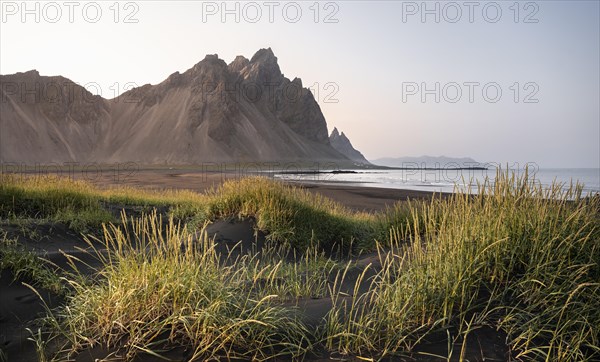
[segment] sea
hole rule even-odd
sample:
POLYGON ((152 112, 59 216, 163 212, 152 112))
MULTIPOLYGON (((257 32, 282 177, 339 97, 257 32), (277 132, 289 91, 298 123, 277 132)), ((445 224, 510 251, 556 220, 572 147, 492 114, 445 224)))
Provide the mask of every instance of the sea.
MULTIPOLYGON (((437 192, 454 192, 458 190, 478 193, 478 185, 484 182, 493 183, 497 176, 497 168, 489 168, 487 169, 354 169, 345 170, 335 173, 331 172, 337 170, 321 170, 317 173, 274 173, 275 178, 287 181, 296 181, 304 183, 337 184, 345 184, 356 186, 388 188, 437 192)), ((541 168, 537 169, 527 169, 529 181, 548 189, 553 182, 560 184, 563 189, 569 188, 571 184, 579 184, 583 189, 583 197, 591 194, 600 193, 600 168, 541 168)), ((518 175, 524 175, 525 169, 508 169, 518 175)))

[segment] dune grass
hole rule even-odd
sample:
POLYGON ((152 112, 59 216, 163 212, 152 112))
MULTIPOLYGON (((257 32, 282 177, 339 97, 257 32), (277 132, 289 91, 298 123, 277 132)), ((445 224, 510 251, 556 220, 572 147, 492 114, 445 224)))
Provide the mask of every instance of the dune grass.
POLYGON ((435 333, 446 332, 455 334, 452 338, 465 340, 473 329, 488 326, 507 332, 509 345, 516 359, 554 361, 591 360, 599 357, 600 299, 600 198, 581 198, 581 188, 575 186, 565 191, 558 184, 547 190, 535 186, 526 175, 520 178, 505 173, 498 175, 495 183, 481 185, 477 196, 457 193, 448 199, 437 198, 414 204, 411 219, 406 228, 391 234, 391 250, 380 249, 382 269, 371 282, 368 293, 356 296, 348 303, 339 302, 337 293, 332 295, 336 305, 327 318, 327 346, 345 353, 383 355, 412 350, 415 345, 435 333))
POLYGON ((46 219, 58 222, 63 222, 73 229, 82 232, 88 231, 92 228, 98 227, 104 222, 112 221, 111 215, 101 207, 99 198, 95 195, 93 187, 87 183, 54 177, 21 177, 9 175, 2 175, 0 185, 0 217, 10 219, 24 219, 28 218, 39 219, 46 219))
POLYGON ((336 246, 344 248, 352 245, 368 248, 372 247, 372 215, 353 212, 339 204, 322 196, 313 194, 308 191, 263 178, 249 178, 241 180, 225 182, 222 186, 209 194, 212 200, 208 205, 208 215, 213 218, 218 218, 226 216, 249 217, 255 217, 258 228, 268 234, 270 240, 286 241, 303 250, 313 243, 320 243, 324 248, 331 249, 336 246))
MULTIPOLYGON (((158 354, 162 347, 185 346, 193 348, 190 360, 204 360, 221 356, 259 360, 280 356, 297 357, 305 354, 313 338, 300 319, 287 309, 278 305, 281 301, 324 292, 327 271, 337 264, 313 252, 306 253, 298 264, 285 262, 281 250, 273 246, 261 252, 267 255, 260 259, 253 254, 220 256, 216 251, 214 241, 208 238, 204 231, 194 234, 171 219, 166 224, 154 213, 137 219, 127 219, 125 215, 121 224, 105 226, 102 241, 108 253, 96 252, 103 264, 96 276, 91 279, 83 275, 72 274, 67 279, 72 289, 65 306, 56 314, 60 321, 55 322, 68 342, 69 349, 62 351, 73 353, 83 348, 99 344, 107 348, 119 348, 128 360, 140 353, 158 354), (269 262, 279 258, 277 263, 269 262)), ((97 247, 98 242, 89 241, 90 247, 97 247)))
MULTIPOLYGON (((0 185, 0 218, 29 218, 46 219, 66 224, 76 231, 85 232, 99 229, 103 223, 118 222, 119 218, 109 212, 106 208, 106 204, 143 206, 148 210, 159 206, 166 207, 174 218, 185 222, 193 227, 198 227, 208 220, 234 216, 241 218, 250 217, 255 218, 258 229, 268 234, 269 239, 288 243, 303 249, 317 243, 328 249, 333 247, 348 248, 352 245, 362 248, 373 248, 374 216, 364 213, 352 212, 341 205, 321 196, 265 178, 255 177, 225 182, 219 187, 202 194, 186 190, 145 190, 128 187, 98 188, 86 182, 57 177, 18 177, 2 175, 0 185)), ((386 228, 377 224, 379 233, 386 228)))
MULTIPOLYGON (((462 342, 462 351, 447 351, 461 358, 471 333, 478 328, 494 328, 506 334, 511 355, 517 359, 554 361, 593 360, 600 357, 600 281, 600 197, 584 197, 578 184, 566 190, 560 184, 544 190, 525 174, 521 177, 500 172, 493 183, 481 184, 475 196, 459 192, 447 198, 436 196, 430 200, 401 203, 374 214, 356 213, 328 199, 270 180, 258 178, 230 181, 202 195, 186 191, 163 192, 128 189, 98 189, 86 184, 60 179, 56 183, 3 179, 0 187, 1 215, 25 215, 60 220, 64 209, 91 215, 83 224, 89 227, 104 223, 102 235, 91 245, 104 244, 109 254, 97 253, 105 262, 94 279, 70 273, 68 302, 60 311, 51 313, 54 327, 67 342, 67 351, 73 352, 92 345, 119 347, 129 358, 141 352, 159 353, 163 346, 192 345, 196 361, 220 356, 268 359, 274 355, 286 358, 299 357, 314 348, 373 359, 407 353, 433 336, 447 335, 449 340, 462 342), (263 252, 224 260, 216 254, 213 242, 197 231, 208 221, 230 216, 255 219, 257 227, 268 234, 269 245, 263 252), (340 290, 351 266, 332 259, 322 252, 337 247, 344 251, 378 250, 380 267, 369 266, 359 275, 350 298, 340 290), (309 331, 303 321, 281 303, 305 297, 331 297, 334 306, 318 331, 309 331), (106 217, 106 203, 167 207, 166 223, 155 213, 134 220, 106 217), (296 258, 291 262, 286 259, 295 252, 296 258), (366 292, 358 292, 366 284, 366 292)), ((69 223, 77 217, 67 214, 61 218, 69 223)))
POLYGON ((25 280, 33 284, 37 287, 46 289, 58 294, 63 292, 63 286, 60 280, 60 277, 53 268, 41 261, 37 255, 31 251, 27 250, 20 246, 16 240, 3 235, 0 241, 0 270, 11 270, 14 280, 25 280))

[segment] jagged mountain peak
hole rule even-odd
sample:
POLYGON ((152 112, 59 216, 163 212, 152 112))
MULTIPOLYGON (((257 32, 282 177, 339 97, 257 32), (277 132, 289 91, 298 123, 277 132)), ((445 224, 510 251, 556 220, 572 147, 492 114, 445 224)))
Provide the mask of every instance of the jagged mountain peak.
POLYGON ((213 71, 217 70, 217 71, 221 72, 227 69, 227 65, 225 61, 219 58, 217 54, 207 54, 204 59, 197 63, 191 68, 183 74, 188 75, 196 76, 198 74, 204 73, 208 71, 213 71))
POLYGON ((217 61, 221 60, 218 56, 218 54, 206 54, 204 59, 202 60, 206 62, 206 61, 210 62, 211 61, 217 61))
POLYGON ((194 68, 199 68, 205 66, 215 66, 223 68, 224 68, 228 67, 225 61, 219 58, 217 54, 207 54, 204 59, 195 65, 194 68))
POLYGON ((335 126, 330 136, 330 138, 338 138, 345 141, 350 142, 349 140, 343 131, 341 132, 340 133, 336 127, 335 126))
POLYGON ((339 152, 352 160, 357 163, 366 165, 370 164, 363 155, 359 151, 355 149, 350 141, 347 137, 342 131, 340 135, 340 133, 336 127, 334 127, 329 138, 331 146, 339 152))
POLYGON ((243 74, 244 78, 248 78, 256 82, 264 83, 281 82, 284 77, 277 62, 277 58, 274 54, 270 47, 266 49, 261 49, 251 58, 249 66, 245 68, 245 74, 243 74))
POLYGON ((228 66, 230 70, 237 73, 241 72, 244 68, 250 64, 250 61, 245 57, 241 55, 238 55, 228 66))
MULTIPOLYGON (((303 87, 300 77, 291 81, 282 75, 273 51, 269 48, 259 50, 250 60, 240 55, 228 65, 215 54, 210 54, 185 72, 174 72, 161 83, 154 85, 149 84, 130 90, 111 100, 89 95, 84 90, 78 93, 84 95, 72 99, 63 95, 58 103, 47 100, 23 102, 17 92, 8 92, 9 106, 1 107, 0 162, 69 162, 74 161, 119 162, 132 161, 148 164, 170 162, 178 164, 219 161, 225 162, 298 160, 348 162, 348 158, 330 146, 325 117, 309 89, 303 87)), ((29 83, 38 81, 38 71, 1 76, 2 82, 29 83)), ((58 77, 41 77, 55 82, 58 77)))
POLYGON ((292 83, 297 86, 302 87, 302 82, 301 78, 296 77, 292 80, 291 84, 292 83))
POLYGON ((38 70, 34 69, 30 70, 29 71, 16 73, 17 75, 21 74, 25 76, 32 76, 39 77, 40 75, 38 70))
POLYGON ((277 58, 274 54, 271 48, 267 48, 263 48, 257 51, 253 56, 250 61, 252 63, 262 62, 263 63, 274 63, 276 64, 278 59, 277 58))

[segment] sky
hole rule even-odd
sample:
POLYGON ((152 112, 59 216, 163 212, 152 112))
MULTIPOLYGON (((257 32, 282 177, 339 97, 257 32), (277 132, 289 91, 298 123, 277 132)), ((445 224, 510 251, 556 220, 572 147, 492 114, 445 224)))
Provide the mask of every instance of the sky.
POLYGON ((600 1, 415 1, 257 1, 253 2, 191 1, 54 1, 0 1, 0 75, 36 69, 43 75, 62 75, 109 99, 135 85, 158 84, 175 71, 184 72, 209 54, 216 54, 229 64, 238 54, 250 58, 258 49, 271 47, 286 78, 301 77, 304 86, 311 88, 327 120, 329 131, 337 126, 367 158, 431 155, 436 156, 471 157, 480 162, 519 164, 533 162, 542 167, 600 167, 600 1))

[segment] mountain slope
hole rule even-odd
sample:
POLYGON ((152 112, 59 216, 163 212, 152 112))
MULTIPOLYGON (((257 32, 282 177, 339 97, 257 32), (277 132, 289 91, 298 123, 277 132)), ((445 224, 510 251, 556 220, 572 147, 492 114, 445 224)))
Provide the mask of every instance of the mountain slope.
POLYGON ((366 165, 370 164, 362 154, 352 146, 351 142, 343 132, 340 134, 336 127, 334 128, 329 138, 332 147, 344 155, 352 160, 357 163, 366 165))
POLYGON ((36 70, 12 75, 0 76, 0 162, 46 163, 73 161, 89 161, 97 144, 100 135, 107 124, 110 114, 108 102, 100 97, 94 96, 82 87, 63 77, 42 77, 36 70))
POLYGON ((176 72, 158 85, 146 85, 131 90, 112 100, 95 97, 68 79, 60 77, 42 77, 36 72, 21 73, 0 77, 3 103, 0 126, 0 162, 126 162, 184 164, 207 162, 304 161, 333 161, 343 164, 349 163, 349 159, 331 146, 327 132, 327 124, 318 104, 309 90, 302 87, 301 79, 288 80, 281 72, 271 48, 260 50, 249 60, 239 55, 229 66, 215 55, 207 55, 205 59, 183 73, 176 72), (76 91, 76 97, 67 97, 65 89, 58 91, 59 97, 34 99, 22 98, 19 89, 22 82, 28 82, 27 89, 46 88, 55 83, 65 83, 76 91))

